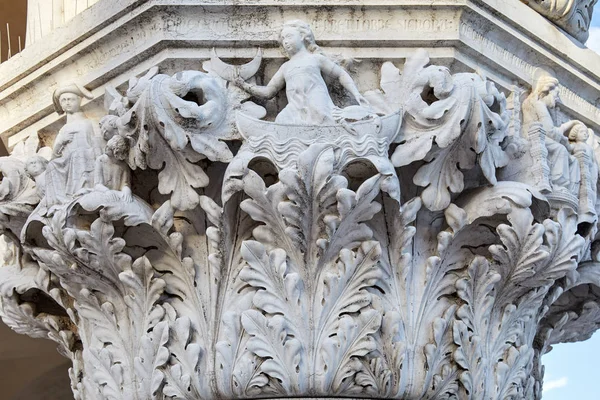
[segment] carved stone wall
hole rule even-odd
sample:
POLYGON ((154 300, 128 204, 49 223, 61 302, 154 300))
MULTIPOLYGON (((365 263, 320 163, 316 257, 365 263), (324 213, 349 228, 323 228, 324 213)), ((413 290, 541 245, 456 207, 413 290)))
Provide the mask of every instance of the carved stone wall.
POLYGON ((322 2, 299 5, 292 1, 231 3, 102 0, 73 19, 68 31, 56 31, 45 40, 48 53, 37 43, 0 67, 0 119, 12 155, 0 158, 0 222, 4 263, 0 270, 0 317, 17 332, 56 341, 60 352, 72 361, 71 386, 75 399, 362 398, 429 399, 541 399, 544 372, 540 357, 556 343, 586 340, 599 326, 600 258, 598 252, 598 111, 594 103, 600 84, 593 67, 600 59, 563 36, 540 47, 543 34, 564 35, 541 16, 517 0, 502 10, 493 0, 422 5, 417 2, 322 2), (528 17, 540 25, 519 24, 528 17), (7 65, 18 71, 4 77, 7 65))

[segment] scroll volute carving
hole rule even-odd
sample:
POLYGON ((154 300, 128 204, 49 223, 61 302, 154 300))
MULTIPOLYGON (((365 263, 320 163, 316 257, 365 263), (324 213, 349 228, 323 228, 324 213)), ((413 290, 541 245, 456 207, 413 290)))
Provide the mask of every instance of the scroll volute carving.
MULTIPOLYGON (((452 74, 447 68, 430 65, 426 51, 419 50, 406 61, 402 72, 390 62, 382 65, 380 88, 360 94, 349 73, 317 47, 309 25, 295 20, 283 26, 281 40, 290 59, 264 88, 253 84, 262 56, 240 66, 226 64, 215 56, 204 64, 205 72, 187 71, 168 76, 153 68, 143 76, 132 78, 125 95, 109 88, 105 97, 108 114, 99 122, 105 143, 89 174, 76 177, 92 180, 58 202, 47 201, 50 175, 62 175, 76 161, 87 169, 89 159, 75 159, 68 139, 43 172, 46 162, 33 156, 23 183, 37 200, 31 204, 19 242, 26 251, 21 266, 10 260, 1 269, 2 319, 21 332, 53 338, 72 361, 72 389, 77 399, 197 399, 275 397, 343 397, 423 399, 475 399, 540 398, 542 376, 538 361, 547 344, 574 336, 561 315, 570 302, 559 295, 577 286, 592 285, 595 263, 590 263, 594 227, 584 234, 581 228, 589 209, 560 206, 528 181, 502 180, 497 171, 507 165, 507 128, 510 122, 504 95, 483 76, 473 73, 452 74), (276 95, 285 83, 288 106, 270 121, 252 98, 276 95), (357 104, 335 104, 321 75, 325 69, 343 84, 357 104), (25 293, 35 288, 65 312, 35 314, 25 293), (151 176, 145 184, 155 186, 141 193, 139 179, 151 176), (306 110, 299 106, 317 97, 306 110)), ((591 155, 584 142, 587 128, 574 124, 566 137, 576 162, 591 155)), ((594 210, 593 171, 574 195, 594 210)), ((589 311, 567 320, 589 325, 598 315, 589 311)))

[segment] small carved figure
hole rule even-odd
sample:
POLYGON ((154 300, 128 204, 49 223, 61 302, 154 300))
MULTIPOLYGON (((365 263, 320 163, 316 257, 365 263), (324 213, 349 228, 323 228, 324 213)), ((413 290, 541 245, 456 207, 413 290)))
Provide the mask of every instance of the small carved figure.
POLYGON ((95 182, 94 190, 87 193, 80 197, 77 202, 83 209, 92 212, 99 210, 100 219, 106 222, 113 221, 123 218, 126 225, 132 226, 150 222, 154 211, 144 200, 132 194, 131 185, 131 172, 125 161, 130 149, 126 138, 115 134, 108 142, 105 148, 105 153, 98 157, 95 164, 94 178, 95 182))
POLYGON ((46 185, 46 201, 48 206, 66 201, 82 189, 93 187, 93 175, 95 159, 101 152, 96 139, 92 123, 83 113, 80 108, 83 97, 89 98, 93 97, 87 90, 77 85, 74 84, 55 90, 53 97, 55 107, 58 114, 67 113, 67 122, 59 132, 55 140, 53 148, 53 158, 48 164, 45 175, 46 185))
POLYGON ((334 105, 324 78, 335 79, 348 91, 360 106, 369 107, 367 100, 361 95, 349 74, 340 66, 324 55, 315 41, 314 35, 307 23, 299 20, 294 20, 285 23, 280 34, 280 42, 289 60, 282 65, 266 86, 258 86, 248 83, 241 77, 237 78, 234 83, 253 96, 266 99, 272 98, 285 87, 288 104, 277 116, 275 122, 289 124, 314 125, 331 124, 336 122, 335 113, 340 110, 334 105))
POLYGON ((115 135, 108 141, 104 154, 97 158, 95 168, 94 180, 96 185, 96 190, 100 185, 102 190, 108 189, 122 192, 121 200, 128 202, 132 201, 130 170, 125 162, 129 149, 125 138, 119 135, 115 135))
POLYGON ((579 233, 585 236, 597 221, 596 203, 597 197, 598 166, 595 159, 594 151, 591 146, 587 144, 588 138, 594 134, 582 123, 577 123, 569 131, 568 136, 572 149, 572 153, 579 163, 581 174, 580 176, 578 221, 579 233))
POLYGON ((36 184, 36 189, 40 197, 40 198, 44 198, 46 189, 46 180, 45 178, 47 165, 50 162, 41 156, 37 155, 27 159, 25 167, 25 171, 36 184))
POLYGON ((550 180, 553 190, 567 190, 573 193, 577 193, 577 186, 579 178, 579 166, 577 160, 569 154, 569 144, 565 133, 580 122, 575 120, 569 121, 557 127, 549 111, 554 109, 560 100, 558 92, 558 80, 545 72, 536 79, 532 92, 523 103, 523 126, 528 127, 535 122, 541 124, 545 132, 545 144, 548 152, 547 161, 550 171, 550 180))

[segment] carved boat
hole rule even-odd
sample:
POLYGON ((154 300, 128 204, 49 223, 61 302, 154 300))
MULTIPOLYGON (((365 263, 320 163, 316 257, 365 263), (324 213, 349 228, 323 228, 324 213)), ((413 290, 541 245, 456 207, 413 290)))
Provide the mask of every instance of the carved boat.
POLYGON ((295 138, 300 138, 304 140, 335 140, 341 137, 353 136, 357 138, 362 138, 368 136, 376 138, 383 138, 387 139, 389 144, 396 137, 400 129, 402 114, 400 110, 395 113, 380 117, 354 122, 324 125, 312 125, 284 124, 256 119, 240 112, 237 113, 236 120, 237 127, 241 135, 246 139, 255 139, 267 136, 270 136, 279 141, 285 141, 295 138))

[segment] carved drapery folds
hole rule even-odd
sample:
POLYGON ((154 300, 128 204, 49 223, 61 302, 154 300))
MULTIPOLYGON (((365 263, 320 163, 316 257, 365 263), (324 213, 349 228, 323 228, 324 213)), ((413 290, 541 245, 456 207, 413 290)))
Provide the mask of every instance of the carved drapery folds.
POLYGON ((33 138, 0 161, 2 173, 0 221, 5 237, 5 264, 0 270, 0 313, 5 323, 22 333, 56 340, 60 351, 72 360, 71 381, 76 399, 191 399, 329 396, 416 399, 540 399, 543 374, 539 357, 554 343, 584 339, 598 327, 599 267, 597 263, 597 167, 589 129, 577 121, 558 129, 550 114, 554 78, 543 78, 523 106, 523 130, 515 129, 504 95, 485 77, 475 73, 452 74, 447 68, 433 65, 423 49, 407 59, 402 72, 390 62, 382 63, 380 86, 361 95, 349 74, 317 48, 308 26, 295 20, 281 39, 289 59, 276 74, 275 83, 262 87, 254 83, 262 55, 243 67, 227 65, 215 56, 199 71, 183 71, 170 76, 153 69, 130 80, 126 94, 106 88, 107 114, 91 132, 78 104, 83 90, 74 86, 55 95, 69 118, 55 141, 53 156, 33 138), (265 112, 260 98, 277 96, 285 85, 289 103, 282 117, 320 96, 305 112, 313 119, 292 124, 265 112), (567 185, 553 179, 549 168, 520 173, 509 166, 547 163, 554 151, 574 172, 567 185), (333 100, 321 75, 337 78, 354 103, 343 104, 333 100), (91 161, 69 147, 81 148, 76 135, 103 148, 91 161), (87 179, 56 198, 57 179, 87 179), (311 110, 313 104, 328 104, 328 109, 311 110), (87 173, 68 177, 69 168, 87 173))

